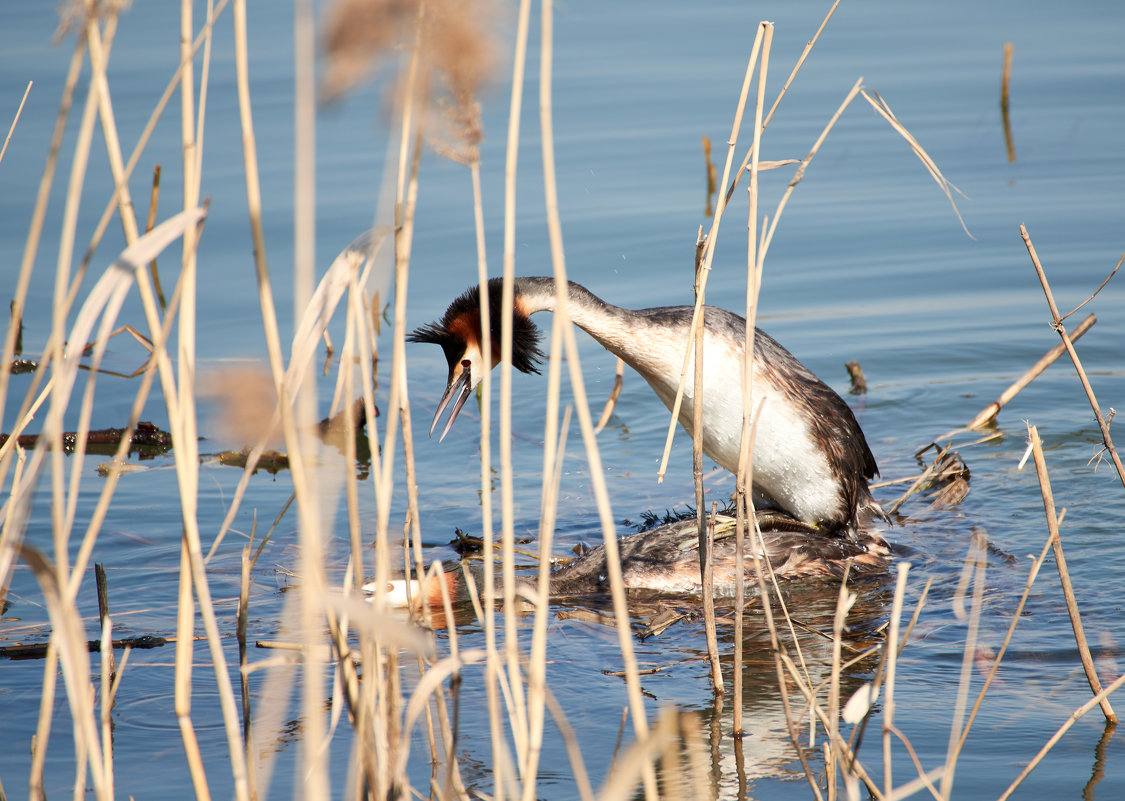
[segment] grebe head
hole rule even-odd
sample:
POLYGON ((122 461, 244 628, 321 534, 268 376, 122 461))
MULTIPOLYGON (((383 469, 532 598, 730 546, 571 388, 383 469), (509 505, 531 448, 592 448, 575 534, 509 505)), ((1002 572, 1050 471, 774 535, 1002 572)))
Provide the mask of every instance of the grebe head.
MULTIPOLYGON (((500 359, 502 281, 494 278, 489 283, 489 300, 491 364, 485 367, 482 344, 482 319, 479 286, 471 287, 452 302, 440 320, 420 327, 406 337, 407 341, 439 344, 442 348, 449 366, 448 383, 437 407, 430 429, 431 436, 443 412, 452 402, 452 410, 439 439, 447 434, 467 399, 480 383, 486 370, 495 367, 500 359)), ((512 365, 523 373, 538 373, 537 364, 544 356, 539 347, 540 333, 524 311, 517 295, 513 310, 512 365)))

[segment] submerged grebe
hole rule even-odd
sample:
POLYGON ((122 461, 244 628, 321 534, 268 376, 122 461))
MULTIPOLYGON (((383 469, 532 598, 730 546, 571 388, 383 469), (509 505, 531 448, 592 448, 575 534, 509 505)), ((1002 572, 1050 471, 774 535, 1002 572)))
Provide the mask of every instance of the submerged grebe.
MULTIPOLYGON (((779 510, 825 534, 856 534, 858 526, 873 515, 885 516, 868 489, 868 480, 877 474, 877 465, 855 417, 843 399, 772 338, 756 328, 753 367, 754 409, 761 408, 754 443, 753 488, 755 507, 779 510)), ((607 304, 580 285, 570 281, 568 310, 572 321, 641 374, 669 409, 674 402, 693 312, 691 306, 663 307, 634 311, 607 304)), ((726 469, 736 472, 742 421, 741 391, 744 360, 745 318, 709 305, 705 309, 704 364, 703 452, 726 469)), ((449 380, 431 424, 431 435, 442 413, 452 402, 452 411, 442 433, 443 438, 470 394, 499 359, 501 279, 489 281, 492 365, 482 364, 479 286, 472 287, 451 303, 440 321, 423 326, 409 335, 407 340, 441 345, 449 364, 449 380)), ((521 372, 534 372, 543 355, 538 346, 540 335, 529 315, 556 308, 555 281, 548 277, 515 278, 513 322, 512 365, 521 372)), ((691 432, 693 386, 688 380, 678 420, 691 432)))
MULTIPOLYGON (((849 566, 852 576, 883 572, 890 559, 890 548, 879 534, 866 528, 851 538, 814 535, 803 525, 768 515, 759 515, 763 546, 757 554, 781 580, 842 576, 849 566)), ((624 584, 628 590, 693 595, 701 593, 697 523, 694 517, 620 538, 618 544, 624 584)), ((549 594, 554 597, 588 595, 609 590, 605 547, 599 546, 552 569, 549 594)), ((713 555, 715 596, 731 598, 736 593, 734 518, 717 515, 713 555)), ((411 605, 443 606, 439 583, 428 581, 424 589, 414 580, 409 593, 411 605)), ((753 592, 758 583, 753 551, 757 536, 747 536, 744 560, 746 591, 753 592)), ((467 599, 468 595, 461 571, 456 568, 442 574, 453 603, 467 599)), ((388 588, 388 603, 394 606, 407 606, 406 582, 397 579, 388 588)), ((535 579, 519 578, 518 584, 535 588, 535 579)), ((363 588, 370 596, 375 590, 370 583, 363 588)))

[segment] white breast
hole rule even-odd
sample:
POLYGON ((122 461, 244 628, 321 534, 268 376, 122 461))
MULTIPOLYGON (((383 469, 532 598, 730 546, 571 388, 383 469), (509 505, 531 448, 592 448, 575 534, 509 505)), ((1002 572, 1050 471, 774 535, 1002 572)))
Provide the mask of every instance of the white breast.
MULTIPOLYGON (((761 371, 755 370, 752 393, 754 412, 761 408, 754 440, 753 463, 753 486, 756 504, 777 506, 804 521, 814 523, 836 517, 842 501, 839 484, 833 475, 825 451, 813 438, 811 427, 780 389, 770 385, 761 371)), ((742 401, 741 394, 743 367, 741 350, 717 346, 708 335, 705 341, 703 396, 704 400, 704 453, 731 472, 737 472, 742 421, 742 401)), ((633 364, 670 410, 674 402, 682 357, 682 346, 658 346, 647 350, 644 357, 633 364)), ((692 431, 694 362, 690 368, 679 420, 686 430, 692 431)))

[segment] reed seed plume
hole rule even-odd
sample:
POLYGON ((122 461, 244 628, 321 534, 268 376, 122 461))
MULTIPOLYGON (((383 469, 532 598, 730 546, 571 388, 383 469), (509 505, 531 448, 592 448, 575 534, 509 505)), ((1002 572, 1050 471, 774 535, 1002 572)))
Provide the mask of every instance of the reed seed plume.
POLYGON ((60 41, 75 28, 82 28, 89 19, 102 19, 118 15, 127 10, 131 4, 132 0, 64 0, 59 6, 59 24, 55 32, 54 39, 56 43, 60 41))
POLYGON ((269 371, 249 367, 224 369, 211 374, 203 383, 203 392, 213 398, 219 406, 216 424, 220 436, 240 446, 266 442, 272 447, 276 447, 280 434, 276 425, 277 398, 273 380, 269 371))
MULTIPOLYGON (((325 71, 321 87, 322 97, 331 102, 360 84, 375 72, 386 58, 414 42, 420 56, 424 79, 415 85, 427 87, 431 101, 456 110, 450 120, 475 120, 478 115, 473 98, 496 64, 496 48, 492 33, 496 16, 494 4, 489 0, 338 0, 325 13, 324 34, 325 71)), ((479 131, 479 125, 450 126, 454 132, 467 134, 461 141, 472 147, 472 129, 479 131)), ((406 83, 405 76, 395 76, 400 89, 406 83)))

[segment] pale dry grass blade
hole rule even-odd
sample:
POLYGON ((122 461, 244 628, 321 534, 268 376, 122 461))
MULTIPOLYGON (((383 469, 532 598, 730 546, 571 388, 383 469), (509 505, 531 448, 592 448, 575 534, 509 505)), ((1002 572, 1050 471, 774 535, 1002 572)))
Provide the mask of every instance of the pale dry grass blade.
MULTIPOLYGON (((205 209, 196 209, 189 212, 183 212, 168 220, 124 250, 94 285, 71 327, 67 341, 71 343, 56 371, 51 405, 44 420, 43 435, 48 438, 61 435, 63 413, 72 393, 85 343, 90 341, 95 325, 101 317, 101 335, 95 347, 95 357, 99 359, 106 346, 105 334, 112 330, 123 302, 143 266, 181 235, 186 228, 197 224, 205 217, 205 209)), ((5 504, 20 503, 38 477, 38 470, 46 451, 38 448, 33 455, 21 483, 13 488, 12 495, 5 504)), ((3 553, 0 557, 0 576, 7 575, 5 561, 11 556, 3 553)))
POLYGON ((908 144, 916 156, 920 160, 949 201, 954 213, 966 234, 971 238, 975 239, 967 227, 953 197, 953 192, 964 195, 951 182, 946 179, 938 166, 916 139, 897 118, 883 98, 873 91, 863 90, 862 94, 879 115, 883 117, 891 126, 908 144))
MULTIPOLYGON (((889 797, 893 792, 891 741, 891 732, 894 727, 897 662, 900 640, 900 625, 906 582, 910 564, 902 561, 896 566, 897 574, 888 636, 885 644, 886 662, 886 677, 884 682, 883 729, 884 794, 889 797)), ((871 697, 870 704, 874 704, 875 698, 871 697)))
POLYGON ((975 531, 972 537, 961 578, 955 594, 953 603, 955 614, 962 619, 966 618, 963 597, 972 583, 972 604, 967 615, 966 633, 958 688, 953 712, 946 758, 939 788, 940 797, 945 801, 951 798, 966 705, 971 682, 977 649, 976 643, 980 628, 980 619, 983 603, 985 575, 987 564, 987 543, 982 535, 975 531))
MULTIPOLYGON (((47 211, 50 193, 58 163, 59 153, 74 93, 84 60, 85 44, 83 37, 78 37, 64 82, 58 111, 48 150, 47 160, 41 177, 33 209, 27 237, 15 287, 13 300, 17 308, 23 309, 26 303, 27 293, 47 211)), ((2 352, 0 356, 0 419, 3 419, 7 400, 12 358, 19 328, 10 324, 6 333, 2 352)), ((0 486, 6 476, 8 463, 0 449, 0 486)), ((5 573, 0 570, 0 585, 6 585, 5 573)), ((23 418, 26 414, 25 407, 16 418, 23 418)), ((33 387, 24 406, 30 404, 33 387)))
MULTIPOLYGON (((835 0, 823 19, 814 35, 807 41, 805 46, 765 117, 761 126, 762 132, 767 127, 783 98, 824 31, 839 5, 840 0, 835 0)), ((752 145, 746 154, 734 178, 726 191, 726 199, 728 204, 736 187, 742 176, 748 168, 751 161, 757 154, 757 148, 752 145)), ((771 164, 775 162, 759 162, 759 169, 767 169, 761 166, 764 163, 771 164)), ((779 165, 787 162, 776 162, 779 165)))
POLYGON ((7 135, 2 146, 0 146, 0 163, 2 163, 6 151, 16 127, 22 114, 22 112, 33 85, 34 81, 29 81, 15 113, 7 135))
MULTIPOLYGON (((81 625, 81 617, 73 603, 65 598, 57 581, 58 570, 40 551, 22 544, 18 550, 19 556, 33 572, 41 588, 52 624, 52 641, 57 648, 58 657, 67 691, 67 698, 73 723, 72 731, 77 752, 84 754, 96 799, 105 801, 111 798, 96 713, 93 706, 94 690, 90 678, 91 672, 85 635, 81 625)), ((83 771, 83 765, 75 765, 78 770, 83 771)))
MULTIPOLYGON (((634 728, 639 744, 648 745, 649 732, 633 646, 616 534, 603 470, 584 384, 573 326, 569 323, 567 274, 558 211, 550 101, 550 38, 545 34, 542 46, 547 52, 542 61, 540 90, 541 132, 548 225, 556 292, 555 326, 562 330, 569 373, 604 539, 608 573, 619 644, 626 674, 626 683, 634 728)), ((510 125, 508 172, 509 190, 506 194, 504 273, 504 306, 502 396, 501 443, 510 442, 510 428, 504 429, 505 411, 510 405, 510 378, 512 291, 514 259, 514 197, 515 157, 513 136, 518 132, 517 121, 519 104, 513 89, 513 119, 510 125)), ((655 799, 657 794, 655 775, 646 760, 641 769, 647 799, 655 799)), ((502 452, 502 459, 510 466, 510 454, 502 452)), ((527 2, 521 3, 521 22, 527 2)), ((522 83, 522 66, 518 71, 522 83)), ((549 16, 549 5, 543 16, 549 16)))
POLYGON ((651 727, 643 738, 639 738, 625 753, 615 760, 613 769, 609 774, 598 796, 602 801, 614 801, 621 799, 634 797, 635 787, 647 771, 651 771, 651 760, 665 750, 669 744, 674 742, 680 728, 678 720, 683 713, 673 708, 668 708, 661 711, 656 723, 651 727))
MULTIPOLYGON (((1028 425, 1028 436, 1032 449, 1053 551, 1075 640, 1086 677, 1092 691, 1096 695, 1101 694, 1102 686, 1086 638, 1072 584, 1070 580, 1059 532, 1059 520, 1057 516, 1045 458, 1037 427, 1028 425)), ((1117 722, 1117 717, 1108 699, 1104 698, 1099 704, 1108 722, 1117 722)))

